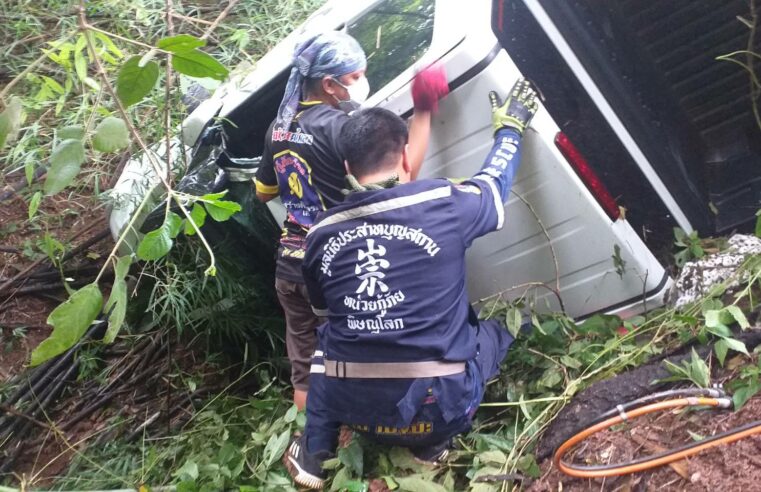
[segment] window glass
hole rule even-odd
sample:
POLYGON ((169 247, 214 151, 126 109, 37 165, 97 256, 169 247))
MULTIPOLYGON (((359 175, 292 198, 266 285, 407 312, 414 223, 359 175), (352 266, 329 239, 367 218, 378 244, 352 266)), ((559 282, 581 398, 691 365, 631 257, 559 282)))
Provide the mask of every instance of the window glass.
POLYGON ((376 92, 422 57, 431 44, 433 32, 435 0, 386 0, 375 7, 349 26, 347 30, 360 44, 366 53, 368 61, 367 76, 372 94, 376 92))

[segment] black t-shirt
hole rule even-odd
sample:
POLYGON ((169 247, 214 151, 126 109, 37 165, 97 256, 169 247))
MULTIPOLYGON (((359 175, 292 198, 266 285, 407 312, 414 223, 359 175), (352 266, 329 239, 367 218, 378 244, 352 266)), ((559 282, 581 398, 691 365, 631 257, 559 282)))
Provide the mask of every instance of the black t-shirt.
POLYGON ((269 194, 278 193, 287 212, 279 248, 276 275, 280 278, 297 282, 303 282, 301 266, 304 255, 306 234, 319 213, 343 201, 343 193, 345 172, 343 155, 339 149, 338 138, 342 127, 348 117, 344 112, 321 102, 301 102, 290 129, 275 128, 276 122, 272 123, 267 133, 261 166, 256 175, 256 191, 269 194))

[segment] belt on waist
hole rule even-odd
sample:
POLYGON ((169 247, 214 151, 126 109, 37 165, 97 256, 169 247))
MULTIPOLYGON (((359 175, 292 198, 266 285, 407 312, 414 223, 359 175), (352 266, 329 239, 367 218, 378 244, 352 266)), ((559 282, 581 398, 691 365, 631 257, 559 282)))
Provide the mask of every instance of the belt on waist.
POLYGON ((453 375, 465 372, 465 362, 429 361, 372 363, 335 361, 324 359, 324 374, 329 377, 348 378, 401 379, 436 377, 453 375))

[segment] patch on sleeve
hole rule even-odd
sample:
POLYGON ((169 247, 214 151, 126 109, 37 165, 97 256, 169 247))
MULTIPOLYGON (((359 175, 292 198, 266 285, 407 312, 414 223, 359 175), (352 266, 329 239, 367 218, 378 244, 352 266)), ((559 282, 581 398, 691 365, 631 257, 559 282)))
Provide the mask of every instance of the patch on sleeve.
POLYGON ((457 184, 453 186, 458 190, 466 193, 470 193, 479 195, 483 194, 480 188, 472 184, 457 184))

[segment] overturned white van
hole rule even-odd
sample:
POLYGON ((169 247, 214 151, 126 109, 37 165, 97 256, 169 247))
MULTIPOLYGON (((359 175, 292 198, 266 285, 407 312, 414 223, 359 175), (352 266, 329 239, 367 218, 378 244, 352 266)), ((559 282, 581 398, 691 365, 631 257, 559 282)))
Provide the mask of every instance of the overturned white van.
MULTIPOLYGON (((412 111, 410 84, 417 66, 438 61, 446 67, 451 91, 433 120, 431 141, 421 177, 465 177, 477 172, 492 143, 492 132, 487 94, 491 89, 504 94, 521 74, 519 67, 531 53, 506 51, 492 31, 492 22, 503 24, 513 4, 521 3, 521 15, 540 15, 541 4, 531 1, 509 2, 433 0, 404 1, 400 0, 331 0, 258 62, 252 74, 224 83, 183 122, 184 145, 197 149, 214 144, 221 159, 231 164, 231 180, 249 180, 262 151, 265 133, 278 108, 289 72, 290 58, 295 42, 307 32, 341 28, 358 39, 369 57, 367 74, 372 92, 364 106, 381 106, 408 118, 412 111), (204 143, 212 126, 221 132, 221 139, 204 143), (531 14, 531 4, 539 10, 531 14)), ((631 210, 628 217, 586 157, 586 151, 560 129, 566 124, 541 107, 525 137, 523 163, 505 210, 505 228, 475 242, 468 255, 468 287, 473 301, 502 293, 507 299, 530 293, 540 309, 560 309, 554 290, 558 290, 567 314, 579 319, 601 311, 627 316, 661 304, 672 280, 653 252, 670 240, 647 245, 649 231, 641 216, 631 220, 638 210, 631 210)), ((656 174, 643 174, 635 179, 644 180, 657 198, 647 205, 661 212, 668 229, 676 224, 689 231, 692 226, 676 205, 659 194, 663 187, 656 174)), ((121 219, 112 221, 112 229, 118 234, 130 210, 116 210, 121 219)), ((275 203, 270 208, 278 222, 283 218, 275 203)), ((535 81, 541 92, 552 81, 535 81)), ((532 32, 523 37, 530 46, 532 32)), ((575 82, 584 85, 581 72, 575 82)), ((601 149, 611 144, 600 140, 601 149)), ((122 192, 130 187, 121 182, 122 192)))

